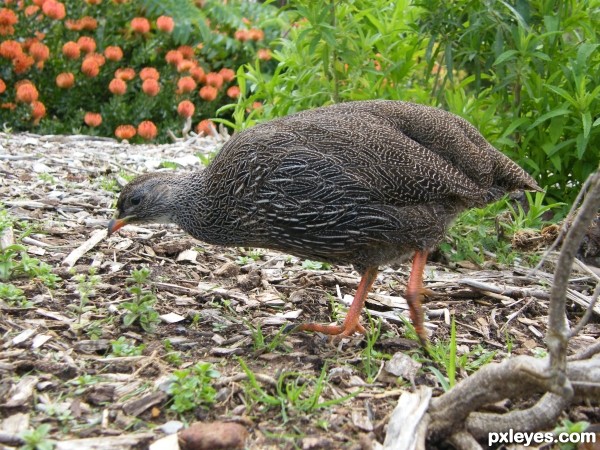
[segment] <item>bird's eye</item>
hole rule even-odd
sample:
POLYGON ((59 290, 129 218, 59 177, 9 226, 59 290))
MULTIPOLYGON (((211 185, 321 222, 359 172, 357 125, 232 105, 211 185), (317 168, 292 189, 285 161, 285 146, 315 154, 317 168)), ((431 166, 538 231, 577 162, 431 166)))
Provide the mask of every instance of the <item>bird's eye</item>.
POLYGON ((141 202, 141 197, 137 196, 131 198, 130 202, 132 206, 138 206, 141 202))

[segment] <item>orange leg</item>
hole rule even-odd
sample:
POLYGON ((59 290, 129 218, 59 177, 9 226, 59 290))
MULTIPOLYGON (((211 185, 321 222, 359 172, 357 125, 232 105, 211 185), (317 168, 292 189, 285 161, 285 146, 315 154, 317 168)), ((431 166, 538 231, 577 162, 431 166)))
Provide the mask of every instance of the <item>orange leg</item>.
POLYGON ((369 292, 377 276, 378 271, 378 267, 369 267, 365 272, 362 277, 358 287, 353 301, 342 326, 330 325, 325 325, 313 323, 307 323, 299 325, 292 330, 297 331, 314 331, 330 335, 349 336, 355 332, 365 333, 365 328, 359 323, 361 312, 364 306, 368 292, 369 292))
POLYGON ((423 291, 423 274, 427 259, 428 251, 416 251, 414 256, 411 270, 406 292, 406 297, 409 307, 410 316, 416 332, 423 346, 426 347, 428 342, 427 335, 424 328, 424 314, 421 306, 421 302, 423 291))

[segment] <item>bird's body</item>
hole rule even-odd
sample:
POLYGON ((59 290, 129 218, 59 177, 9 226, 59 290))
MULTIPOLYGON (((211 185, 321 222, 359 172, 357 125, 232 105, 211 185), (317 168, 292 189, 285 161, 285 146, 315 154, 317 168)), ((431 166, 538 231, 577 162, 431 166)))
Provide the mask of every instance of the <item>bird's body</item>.
POLYGON ((377 267, 419 252, 424 254, 441 241, 450 222, 458 213, 468 208, 482 206, 510 191, 522 189, 539 190, 537 184, 525 171, 493 147, 464 119, 442 110, 406 102, 388 101, 365 101, 344 103, 302 112, 261 124, 233 136, 206 169, 188 174, 162 173, 143 175, 124 188, 118 203, 118 218, 134 217, 138 221, 174 222, 194 237, 212 244, 269 248, 312 259, 354 265, 363 275, 369 273, 374 281, 377 267), (138 204, 132 205, 131 198, 139 198, 138 204))

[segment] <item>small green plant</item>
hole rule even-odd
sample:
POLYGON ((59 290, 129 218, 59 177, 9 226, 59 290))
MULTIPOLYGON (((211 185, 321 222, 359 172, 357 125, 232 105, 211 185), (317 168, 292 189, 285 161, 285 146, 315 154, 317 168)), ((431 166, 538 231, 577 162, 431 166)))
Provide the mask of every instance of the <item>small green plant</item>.
POLYGON ((253 349, 257 352, 271 352, 281 347, 285 351, 289 351, 289 347, 285 345, 285 339, 287 335, 285 332, 286 325, 282 326, 270 342, 268 342, 263 332, 260 324, 254 325, 249 321, 244 321, 244 323, 250 330, 253 343, 253 349))
POLYGON ((88 374, 84 374, 70 381, 67 383, 76 386, 75 393, 76 395, 80 395, 84 392, 91 386, 96 385, 99 381, 99 377, 92 375, 88 374))
POLYGON ((19 265, 16 259, 18 255, 22 252, 26 250, 24 246, 18 244, 14 244, 6 247, 0 251, 0 281, 7 281, 11 279, 16 273, 18 269, 19 265))
POLYGON ((118 193, 121 189, 116 179, 112 177, 107 177, 105 176, 100 178, 99 182, 102 189, 109 192, 113 192, 118 193))
POLYGON ((160 321, 158 312, 154 310, 153 306, 156 301, 156 297, 151 291, 145 290, 145 286, 148 282, 150 271, 146 268, 131 271, 131 277, 126 280, 129 283, 133 283, 132 286, 127 287, 127 290, 133 297, 132 301, 122 303, 123 308, 127 310, 122 319, 125 326, 130 326, 135 322, 139 322, 139 324, 146 332, 153 332, 158 322, 160 321))
POLYGON ((20 437, 25 441, 24 445, 20 447, 20 450, 51 450, 55 447, 55 442, 47 437, 51 428, 49 424, 42 424, 34 430, 27 430, 21 433, 20 437))
POLYGON ((328 270, 331 268, 331 264, 323 262, 308 260, 308 259, 303 261, 302 266, 304 269, 311 270, 328 270))
POLYGON ((181 353, 175 350, 170 340, 166 338, 163 342, 163 347, 167 353, 164 355, 164 359, 170 364, 176 367, 180 366, 183 362, 181 355, 181 353))
POLYGON ((116 357, 138 356, 142 355, 146 345, 142 344, 137 346, 130 341, 128 341, 123 335, 116 340, 111 341, 111 352, 109 356, 116 357))
POLYGON ((34 304, 32 302, 28 301, 24 295, 24 291, 18 288, 12 284, 0 283, 0 299, 6 302, 10 306, 15 306, 23 308, 27 308, 32 306, 34 304))
POLYGON ((180 414, 194 409, 198 407, 207 407, 215 403, 216 399, 216 389, 212 386, 213 381, 221 375, 210 363, 199 362, 192 367, 187 369, 179 370, 174 371, 168 391, 172 397, 170 401, 170 409, 175 411, 180 414))
POLYGON ((519 202, 515 205, 506 199, 506 206, 511 213, 512 219, 509 223, 501 222, 511 235, 520 230, 527 229, 538 229, 550 221, 543 219, 544 214, 557 210, 566 204, 562 202, 556 202, 548 204, 544 204, 545 193, 541 192, 537 192, 533 195, 529 192, 525 192, 528 203, 527 212, 519 202))
POLYGON ((164 168, 174 170, 178 169, 182 167, 179 163, 172 161, 162 161, 159 166, 159 168, 164 168))
MULTIPOLYGON (((563 419, 560 423, 552 432, 557 436, 561 434, 561 433, 582 435, 581 434, 588 428, 590 424, 584 421, 574 422, 569 421, 568 419, 563 419)), ((580 442, 574 438, 572 442, 564 443, 560 443, 559 446, 560 450, 574 450, 578 448, 578 444, 573 442, 580 442)))
POLYGON ((43 173, 39 173, 39 176, 40 180, 47 184, 51 184, 52 185, 56 184, 56 180, 54 176, 46 172, 41 172, 43 173))
POLYGON ((373 383, 380 369, 382 363, 384 359, 389 359, 389 355, 386 355, 374 349, 374 347, 381 334, 381 319, 373 320, 372 316, 369 313, 369 324, 365 338, 366 346, 362 352, 362 361, 363 371, 366 375, 366 379, 368 383, 373 383))
POLYGON ((52 267, 36 258, 32 258, 23 250, 20 255, 21 259, 19 267, 19 271, 22 271, 27 277, 41 281, 45 285, 50 288, 55 288, 60 280, 60 278, 56 274, 52 273, 52 267))
POLYGON ((83 313, 94 309, 94 306, 88 306, 90 296, 95 295, 95 288, 101 280, 100 276, 96 275, 96 268, 90 268, 88 275, 84 274, 79 274, 74 276, 74 279, 77 283, 77 290, 80 300, 78 305, 71 304, 66 307, 68 308, 76 313, 78 318, 78 324, 81 324, 81 316, 83 313))
POLYGON ((320 402, 321 395, 326 386, 327 365, 324 365, 318 378, 296 372, 282 372, 278 377, 274 396, 261 387, 256 377, 243 360, 237 359, 248 378, 247 387, 244 391, 253 402, 263 405, 266 409, 275 408, 279 409, 284 423, 288 421, 290 412, 295 411, 299 412, 304 416, 318 409, 340 404, 360 393, 359 391, 340 398, 320 402))

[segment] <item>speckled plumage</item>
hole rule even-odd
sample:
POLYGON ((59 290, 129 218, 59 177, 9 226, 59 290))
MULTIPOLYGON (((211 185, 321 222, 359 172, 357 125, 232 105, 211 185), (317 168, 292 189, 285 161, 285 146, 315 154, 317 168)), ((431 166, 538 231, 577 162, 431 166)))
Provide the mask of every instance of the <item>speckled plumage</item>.
POLYGON ((490 145, 473 126, 460 117, 439 109, 399 101, 366 101, 344 103, 302 112, 261 124, 232 136, 207 169, 189 174, 169 173, 148 174, 140 177, 124 188, 118 203, 118 217, 134 216, 137 221, 174 222, 194 237, 213 244, 270 248, 312 259, 354 265, 359 271, 398 260, 418 250, 428 250, 440 242, 450 221, 463 209, 484 205, 513 190, 539 188, 533 179, 517 165, 490 145), (137 208, 128 201, 135 196, 141 196, 141 203, 137 208))

